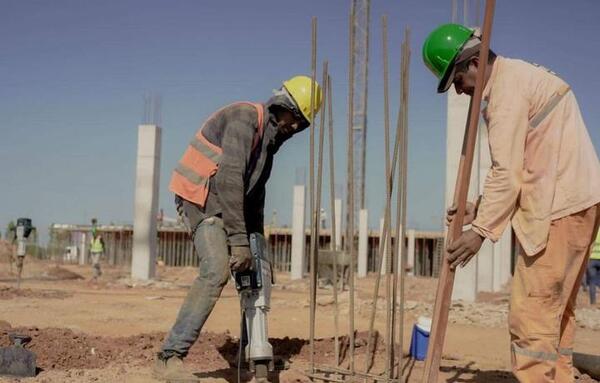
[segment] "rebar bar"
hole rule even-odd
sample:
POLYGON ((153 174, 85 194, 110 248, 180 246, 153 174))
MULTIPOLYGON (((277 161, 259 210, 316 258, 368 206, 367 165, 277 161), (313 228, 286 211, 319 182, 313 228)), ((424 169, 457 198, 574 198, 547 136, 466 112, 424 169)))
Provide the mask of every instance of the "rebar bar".
POLYGON ((311 296, 310 303, 310 361, 311 369, 314 369, 314 345, 315 323, 316 295, 316 270, 313 266, 315 256, 313 252, 315 239, 314 214, 314 166, 315 162, 314 155, 314 123, 316 76, 317 34, 317 18, 313 16, 311 22, 311 88, 310 109, 312 117, 312 121, 310 125, 310 156, 309 183, 310 205, 310 292, 311 296))
POLYGON ((348 164, 348 184, 347 193, 348 219, 346 241, 346 248, 350 258, 349 279, 349 327, 350 371, 354 373, 355 367, 355 363, 354 306, 354 264, 355 266, 354 257, 354 169, 353 146, 353 109, 354 87, 354 59, 353 55, 354 49, 354 3, 352 3, 350 12, 349 29, 349 95, 348 100, 349 104, 348 109, 348 154, 347 158, 348 164))
MULTIPOLYGON (((333 252, 338 252, 336 240, 337 236, 335 204, 335 184, 334 147, 333 124, 332 101, 332 93, 331 76, 328 75, 326 84, 327 92, 328 131, 329 155, 330 190, 331 231, 330 247, 333 252)), ((338 270, 337 266, 338 261, 336 253, 334 253, 333 266, 333 272, 334 278, 333 287, 334 309, 334 350, 336 367, 340 365, 339 354, 339 316, 338 293, 338 270)))

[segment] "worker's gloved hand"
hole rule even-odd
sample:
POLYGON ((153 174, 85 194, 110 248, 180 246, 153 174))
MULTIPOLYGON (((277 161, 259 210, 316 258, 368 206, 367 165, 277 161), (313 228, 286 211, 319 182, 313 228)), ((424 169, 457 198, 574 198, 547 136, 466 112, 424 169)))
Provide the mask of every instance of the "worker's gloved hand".
MULTIPOLYGON (((467 202, 465 210, 465 214, 464 218, 463 225, 467 225, 472 223, 476 216, 481 199, 481 196, 475 203, 467 202)), ((446 224, 448 227, 453 220, 455 215, 456 215, 457 209, 456 205, 452 205, 451 207, 447 209, 446 224)))
POLYGON ((246 270, 250 268, 252 263, 252 258, 249 246, 231 246, 231 253, 229 263, 230 269, 235 272, 241 272, 246 270))

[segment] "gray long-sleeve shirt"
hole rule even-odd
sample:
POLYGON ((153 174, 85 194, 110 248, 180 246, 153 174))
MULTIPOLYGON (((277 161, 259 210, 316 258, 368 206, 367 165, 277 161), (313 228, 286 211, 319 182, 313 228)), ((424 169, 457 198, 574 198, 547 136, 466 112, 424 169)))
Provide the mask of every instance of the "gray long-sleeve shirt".
POLYGON ((201 207, 187 200, 180 200, 193 230, 206 217, 218 215, 222 217, 230 246, 248 246, 248 233, 255 232, 263 233, 265 192, 265 186, 270 176, 274 155, 280 146, 288 137, 280 137, 277 133, 277 125, 274 117, 269 111, 269 102, 264 109, 263 138, 253 150, 253 143, 257 129, 257 110, 249 104, 234 104, 224 108, 215 114, 204 128, 203 134, 210 142, 222 148, 222 153, 217 172, 210 180, 209 193, 205 206, 201 207))

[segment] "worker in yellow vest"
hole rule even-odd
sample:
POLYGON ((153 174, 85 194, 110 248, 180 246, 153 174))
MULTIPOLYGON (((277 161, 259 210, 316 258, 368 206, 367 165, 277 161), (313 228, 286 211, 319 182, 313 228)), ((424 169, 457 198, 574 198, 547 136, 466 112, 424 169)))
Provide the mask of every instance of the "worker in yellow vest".
POLYGON ((270 175, 275 153, 285 141, 306 128, 314 121, 314 115, 320 109, 322 96, 320 86, 305 76, 296 76, 284 82, 282 87, 265 103, 239 102, 223 107, 210 116, 193 137, 172 174, 170 189, 175 195, 176 206, 193 239, 195 251, 200 261, 199 274, 190 289, 177 317, 176 321, 158 353, 153 372, 156 379, 177 382, 196 382, 198 378, 184 369, 183 360, 198 336, 230 276, 230 271, 240 272, 250 267, 252 260, 249 244, 249 233, 264 233, 264 217, 265 187, 270 175), (311 107, 314 94, 314 113, 311 107))
POLYGON ((590 303, 595 306, 596 302, 596 287, 600 287, 600 231, 596 237, 596 238, 587 267, 587 279, 590 299, 590 303))
POLYGON ((90 244, 90 255, 93 271, 93 281, 96 281, 102 274, 100 262, 104 254, 104 242, 102 236, 94 229, 92 233, 92 238, 90 244))
MULTIPOLYGON (((575 305, 578 290, 600 222, 600 164, 579 109, 578 103, 568 84, 554 73, 542 67, 519 60, 499 56, 490 50, 484 77, 483 101, 488 102, 482 113, 486 123, 492 164, 487 176, 479 205, 469 203, 464 223, 472 226, 448 246, 448 261, 453 269, 467 264, 480 249, 484 240, 498 241, 510 220, 520 246, 511 289, 509 321, 512 366, 515 376, 522 382, 549 382, 566 383, 574 381, 572 358, 575 329, 575 305)), ((423 58, 426 65, 439 79, 437 91, 442 94, 453 85, 457 93, 473 97, 478 69, 483 67, 478 58, 482 40, 476 31, 458 24, 446 24, 434 29, 423 44, 423 58)), ((456 209, 450 209, 448 213, 451 219, 456 209)))

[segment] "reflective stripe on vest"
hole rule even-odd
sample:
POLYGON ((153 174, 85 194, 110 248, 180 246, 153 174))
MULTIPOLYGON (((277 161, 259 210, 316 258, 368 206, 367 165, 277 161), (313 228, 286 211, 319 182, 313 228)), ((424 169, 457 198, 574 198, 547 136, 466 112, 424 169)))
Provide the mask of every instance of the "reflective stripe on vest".
POLYGON ((90 252, 94 253, 103 252, 103 246, 100 238, 98 237, 94 238, 93 237, 91 241, 90 252))
POLYGON ((257 112, 257 122, 258 128, 254 136, 252 147, 253 151, 260 142, 263 134, 263 105, 247 102, 239 102, 220 109, 209 117, 190 142, 183 156, 174 170, 172 174, 171 181, 169 187, 171 191, 185 199, 204 207, 208 194, 210 177, 216 174, 222 153, 222 149, 208 141, 203 134, 203 130, 207 123, 213 119, 216 115, 225 109, 234 105, 243 104, 253 105, 257 112))

